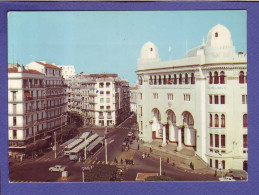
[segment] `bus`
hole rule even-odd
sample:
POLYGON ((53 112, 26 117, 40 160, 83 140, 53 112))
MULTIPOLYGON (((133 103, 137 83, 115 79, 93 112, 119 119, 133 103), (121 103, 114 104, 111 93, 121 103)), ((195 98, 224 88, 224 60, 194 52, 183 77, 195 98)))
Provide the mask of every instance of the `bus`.
POLYGON ((85 139, 89 137, 88 136, 91 134, 88 132, 84 132, 80 137, 81 139, 85 139))
POLYGON ((91 155, 95 154, 103 145, 103 143, 104 137, 100 137, 97 139, 91 144, 86 148, 87 157, 89 157, 91 155))
POLYGON ((94 133, 96 134, 91 135, 90 137, 80 144, 71 150, 69 154, 69 159, 72 160, 78 160, 79 157, 82 156, 84 148, 85 148, 91 144, 93 142, 99 137, 98 134, 94 133))

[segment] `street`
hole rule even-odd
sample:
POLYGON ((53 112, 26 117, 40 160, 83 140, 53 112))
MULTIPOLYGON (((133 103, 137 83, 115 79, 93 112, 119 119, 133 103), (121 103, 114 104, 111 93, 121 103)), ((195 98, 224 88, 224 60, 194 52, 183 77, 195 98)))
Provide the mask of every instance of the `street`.
MULTIPOLYGON (((61 165, 65 167, 68 172, 68 178, 67 182, 82 182, 82 172, 81 167, 89 165, 101 165, 105 164, 105 150, 103 146, 102 148, 84 162, 80 162, 70 161, 67 156, 59 155, 55 160, 53 150, 39 158, 32 159, 21 162, 16 162, 10 166, 9 178, 11 182, 61 182, 61 173, 57 172, 49 172, 49 167, 56 165, 61 165)), ((150 157, 143 159, 142 156, 142 152, 138 150, 137 145, 139 144, 136 139, 130 144, 129 151, 122 151, 122 143, 130 131, 137 134, 134 129, 136 119, 134 116, 133 119, 129 118, 116 128, 109 129, 107 135, 107 149, 108 153, 107 160, 109 165, 115 165, 115 157, 118 161, 118 165, 121 165, 120 159, 123 159, 123 166, 126 166, 125 174, 121 180, 126 181, 135 181, 138 172, 155 173, 159 173, 159 162, 158 158, 150 157), (134 160, 134 165, 125 165, 125 158, 134 160)), ((212 175, 187 173, 183 170, 166 163, 167 162, 162 162, 162 174, 172 177, 176 181, 211 181, 218 179, 212 175)), ((85 128, 87 129, 81 129, 82 132, 89 131, 97 132, 102 137, 104 134, 104 129, 85 128)))

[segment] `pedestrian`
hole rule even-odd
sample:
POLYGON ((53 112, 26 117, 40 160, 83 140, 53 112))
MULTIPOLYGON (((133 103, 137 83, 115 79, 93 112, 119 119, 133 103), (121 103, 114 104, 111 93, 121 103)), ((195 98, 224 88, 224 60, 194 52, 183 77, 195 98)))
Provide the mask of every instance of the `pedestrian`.
POLYGON ((143 160, 145 158, 145 154, 143 152, 142 156, 143 160))
POLYGON ((150 154, 152 152, 152 148, 150 146, 150 154))
POLYGON ((150 157, 150 154, 148 153, 147 157, 150 157))
POLYGON ((163 173, 164 177, 166 173, 165 174, 165 170, 163 173))
POLYGON ((132 165, 134 165, 134 162, 132 158, 132 165))
POLYGON ((128 151, 129 149, 129 144, 128 146, 128 151))
POLYGON ((126 164, 128 164, 128 159, 125 159, 126 164))
POLYGON ((192 169, 192 161, 190 164, 190 168, 192 169))
POLYGON ((144 155, 146 156, 144 157, 147 157, 146 151, 144 155))
POLYGON ((167 156, 167 164, 169 164, 169 158, 167 156))
POLYGON ((121 159, 121 166, 123 163, 123 159, 121 159))
POLYGON ((139 149, 139 143, 138 145, 138 151, 139 149))
POLYGON ((194 170, 194 164, 192 164, 192 170, 194 170))
POLYGON ((217 170, 215 170, 215 173, 214 175, 216 178, 217 174, 217 170))
POLYGON ((172 166, 173 164, 173 167, 175 167, 175 163, 173 162, 172 166))

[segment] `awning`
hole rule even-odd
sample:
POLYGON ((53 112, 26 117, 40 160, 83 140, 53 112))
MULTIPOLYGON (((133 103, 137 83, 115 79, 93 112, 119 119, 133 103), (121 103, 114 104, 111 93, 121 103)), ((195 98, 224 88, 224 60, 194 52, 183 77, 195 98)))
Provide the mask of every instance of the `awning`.
POLYGON ((30 92, 24 92, 25 96, 28 98, 32 98, 32 94, 31 96, 30 92))

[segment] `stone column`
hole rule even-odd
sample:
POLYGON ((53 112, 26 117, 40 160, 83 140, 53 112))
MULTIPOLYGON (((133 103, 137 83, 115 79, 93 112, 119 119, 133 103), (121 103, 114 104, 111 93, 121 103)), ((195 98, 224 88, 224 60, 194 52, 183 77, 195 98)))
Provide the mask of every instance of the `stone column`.
POLYGON ((163 139, 162 146, 165 146, 166 144, 166 127, 167 123, 162 123, 163 129, 163 139))
POLYGON ((182 131, 182 126, 178 126, 178 142, 177 151, 181 151, 182 149, 182 134, 181 129, 182 131))

